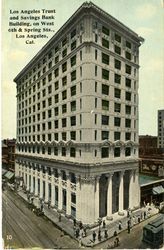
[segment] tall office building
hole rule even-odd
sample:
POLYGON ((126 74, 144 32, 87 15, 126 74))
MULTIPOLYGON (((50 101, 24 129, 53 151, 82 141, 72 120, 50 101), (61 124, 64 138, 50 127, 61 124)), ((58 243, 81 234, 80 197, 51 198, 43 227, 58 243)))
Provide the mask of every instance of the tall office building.
POLYGON ((24 185, 26 189, 35 195, 35 200, 40 199, 46 203, 51 202, 51 207, 86 224, 93 224, 101 217, 111 218, 114 213, 123 214, 125 209, 138 207, 140 203, 138 176, 138 82, 139 60, 139 47, 144 40, 123 24, 92 3, 85 2, 69 19, 14 79, 17 85, 17 143, 16 176, 23 178, 19 185, 24 185))
POLYGON ((158 110, 158 148, 163 148, 164 150, 164 110, 158 110))

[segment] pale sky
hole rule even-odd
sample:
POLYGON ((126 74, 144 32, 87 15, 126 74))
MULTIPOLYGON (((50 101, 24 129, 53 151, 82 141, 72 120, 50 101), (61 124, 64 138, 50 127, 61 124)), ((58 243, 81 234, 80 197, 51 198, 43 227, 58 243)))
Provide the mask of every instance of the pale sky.
MULTIPOLYGON (((164 15, 163 0, 92 0, 92 2, 116 18, 145 39, 145 43, 140 48, 140 70, 139 93, 139 134, 157 135, 157 109, 164 109, 164 15)), ((16 137, 16 84, 12 81, 15 77, 29 61, 45 44, 50 39, 38 39, 35 44, 28 45, 24 43, 24 40, 15 38, 15 34, 8 32, 9 12, 11 10, 18 10, 49 9, 55 9, 56 11, 54 23, 54 30, 57 31, 80 6, 85 1, 83 0, 14 0, 2 0, 2 54, 1 58, 2 64, 2 89, 1 116, 2 138, 12 138, 16 137)), ((53 34, 51 32, 49 38, 51 38, 53 34)))

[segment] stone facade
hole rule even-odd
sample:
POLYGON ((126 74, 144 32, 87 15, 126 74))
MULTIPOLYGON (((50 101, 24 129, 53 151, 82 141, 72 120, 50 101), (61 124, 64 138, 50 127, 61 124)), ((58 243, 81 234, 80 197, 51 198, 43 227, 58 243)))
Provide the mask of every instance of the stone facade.
POLYGON ((17 85, 17 147, 16 176, 22 176, 20 184, 37 197, 46 203, 51 202, 51 206, 68 216, 74 217, 86 224, 93 224, 101 217, 111 218, 112 214, 117 212, 122 215, 125 209, 138 207, 140 202, 138 178, 138 91, 139 47, 144 40, 135 33, 92 3, 84 3, 70 18, 43 48, 14 79, 17 85))

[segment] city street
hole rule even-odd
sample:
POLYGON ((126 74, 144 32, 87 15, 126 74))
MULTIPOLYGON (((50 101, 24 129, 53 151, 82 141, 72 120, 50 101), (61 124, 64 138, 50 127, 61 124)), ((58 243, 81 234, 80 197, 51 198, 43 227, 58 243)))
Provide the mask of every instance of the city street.
POLYGON ((2 233, 5 247, 10 248, 8 247, 15 248, 31 248, 35 247, 52 249, 57 248, 69 248, 73 249, 78 247, 78 243, 73 239, 66 235, 60 230, 54 226, 51 222, 44 217, 38 217, 29 209, 27 204, 17 195, 13 191, 9 190, 5 190, 2 194, 2 214, 3 212, 2 221, 2 233))
MULTIPOLYGON (((119 236, 120 243, 118 247, 115 247, 115 249, 143 249, 148 247, 142 241, 143 230, 142 230, 144 225, 149 224, 147 223, 155 219, 155 218, 160 215, 158 214, 142 222, 141 223, 134 226, 131 231, 129 235, 127 231, 127 230, 120 233, 119 236)), ((101 243, 94 247, 96 250, 96 248, 101 249, 106 249, 109 244, 110 248, 112 248, 113 247, 115 238, 111 238, 111 239, 106 241, 106 242, 101 243)))

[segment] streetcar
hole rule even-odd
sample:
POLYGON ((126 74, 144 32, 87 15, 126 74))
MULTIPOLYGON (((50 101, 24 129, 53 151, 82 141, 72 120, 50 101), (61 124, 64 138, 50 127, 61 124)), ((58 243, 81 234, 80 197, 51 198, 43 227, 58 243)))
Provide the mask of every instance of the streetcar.
POLYGON ((164 215, 162 214, 157 217, 157 218, 150 222, 146 225, 143 228, 143 237, 142 241, 148 246, 154 248, 161 248, 163 246, 164 236, 164 215))

